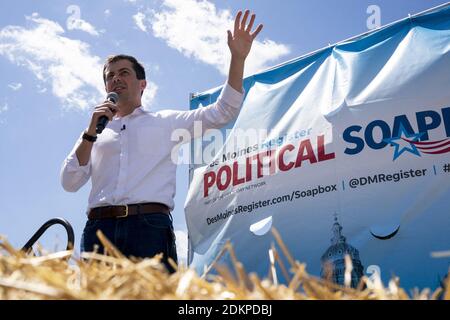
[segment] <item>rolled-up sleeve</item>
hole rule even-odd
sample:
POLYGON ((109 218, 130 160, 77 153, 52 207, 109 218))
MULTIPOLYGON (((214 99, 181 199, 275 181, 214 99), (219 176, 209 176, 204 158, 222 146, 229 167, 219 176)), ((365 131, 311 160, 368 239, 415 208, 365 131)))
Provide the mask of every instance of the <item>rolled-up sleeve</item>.
POLYGON ((220 97, 219 95, 218 101, 222 102, 228 106, 234 109, 238 109, 239 112, 239 110, 243 100, 244 94, 244 90, 242 87, 242 92, 237 91, 233 88, 227 83, 222 91, 220 97))
POLYGON ((85 166, 81 166, 76 155, 76 150, 81 142, 82 142, 82 138, 80 137, 72 150, 63 162, 60 175, 62 185, 64 189, 69 192, 75 192, 79 190, 89 179, 91 175, 91 159, 85 166))
POLYGON ((195 121, 200 121, 202 125, 202 133, 209 129, 217 129, 222 127, 237 117, 240 111, 243 100, 244 94, 234 89, 227 83, 224 86, 221 93, 216 102, 205 107, 200 107, 195 110, 187 111, 176 111, 173 118, 174 120, 173 125, 174 129, 183 128, 188 129, 193 135, 195 137, 193 130, 195 121))

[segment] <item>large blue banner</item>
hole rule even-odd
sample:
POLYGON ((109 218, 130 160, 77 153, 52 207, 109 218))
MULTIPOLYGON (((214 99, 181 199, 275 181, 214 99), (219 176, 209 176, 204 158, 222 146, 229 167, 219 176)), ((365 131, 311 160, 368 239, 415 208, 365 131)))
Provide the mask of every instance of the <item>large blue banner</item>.
MULTIPOLYGON (((201 153, 201 161, 192 162, 190 174, 190 186, 185 206, 190 252, 190 262, 200 273, 212 262, 227 240, 232 242, 238 258, 248 271, 255 271, 261 276, 267 276, 269 263, 268 252, 274 239, 269 229, 275 226, 295 259, 307 264, 307 272, 343 283, 344 256, 348 255, 353 263, 352 286, 364 275, 369 275, 377 270, 385 283, 394 275, 399 276, 403 287, 436 287, 448 271, 450 258, 439 256, 439 252, 450 250, 450 6, 442 8, 404 19, 383 28, 307 55, 245 79, 244 86, 246 93, 241 112, 235 122, 222 129, 209 132, 193 149, 195 158, 201 153)), ((195 96, 191 101, 191 109, 205 106, 216 100, 220 92, 219 88, 195 96)))

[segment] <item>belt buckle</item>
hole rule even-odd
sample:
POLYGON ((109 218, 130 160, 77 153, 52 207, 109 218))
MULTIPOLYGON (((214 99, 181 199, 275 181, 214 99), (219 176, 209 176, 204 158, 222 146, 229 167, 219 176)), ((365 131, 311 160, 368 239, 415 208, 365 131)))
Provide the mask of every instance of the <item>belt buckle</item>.
POLYGON ((124 215, 116 216, 116 218, 123 218, 127 217, 129 212, 128 209, 128 205, 124 204, 126 205, 119 205, 125 207, 125 213, 124 215))

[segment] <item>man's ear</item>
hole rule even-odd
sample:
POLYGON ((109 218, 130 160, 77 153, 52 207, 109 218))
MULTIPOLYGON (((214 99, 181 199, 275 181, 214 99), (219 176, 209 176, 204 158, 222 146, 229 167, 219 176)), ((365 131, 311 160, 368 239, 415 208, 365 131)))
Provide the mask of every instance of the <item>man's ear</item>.
POLYGON ((140 87, 142 91, 146 88, 147 84, 146 80, 144 79, 145 80, 140 80, 140 87))

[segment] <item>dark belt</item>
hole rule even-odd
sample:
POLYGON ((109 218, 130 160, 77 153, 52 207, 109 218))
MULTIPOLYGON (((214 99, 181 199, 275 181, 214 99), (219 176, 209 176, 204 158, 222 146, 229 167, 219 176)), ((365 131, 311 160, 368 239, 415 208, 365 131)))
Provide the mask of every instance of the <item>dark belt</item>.
POLYGON ((140 214, 159 213, 169 214, 170 212, 169 208, 165 205, 160 203, 141 203, 139 204, 122 205, 112 206, 107 206, 99 207, 91 209, 88 215, 88 219, 93 219, 116 218, 123 218, 128 216, 140 214))

